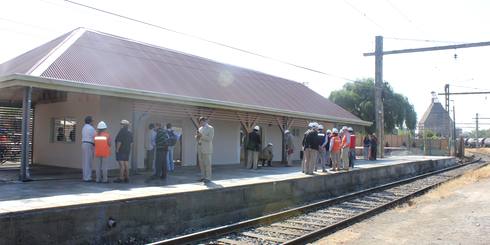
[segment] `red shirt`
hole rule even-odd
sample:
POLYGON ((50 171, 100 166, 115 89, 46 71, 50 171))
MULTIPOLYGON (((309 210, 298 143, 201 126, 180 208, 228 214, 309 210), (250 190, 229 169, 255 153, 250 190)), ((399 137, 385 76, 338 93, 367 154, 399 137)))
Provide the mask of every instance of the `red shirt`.
POLYGON ((351 149, 355 149, 356 145, 356 136, 353 134, 351 134, 350 139, 350 147, 351 149))

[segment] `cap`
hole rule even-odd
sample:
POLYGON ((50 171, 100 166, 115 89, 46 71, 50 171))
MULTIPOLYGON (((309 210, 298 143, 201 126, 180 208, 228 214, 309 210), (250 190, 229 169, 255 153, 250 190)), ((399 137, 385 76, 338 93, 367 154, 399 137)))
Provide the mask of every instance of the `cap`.
POLYGON ((328 134, 332 133, 331 132, 331 130, 329 129, 325 132, 328 134))
POLYGON ((105 122, 104 121, 100 121, 97 126, 97 129, 107 129, 107 126, 105 122))
POLYGON ((338 129, 337 128, 333 128, 332 131, 334 133, 338 133, 338 129))
POLYGON ((203 116, 199 117, 198 122, 205 121, 207 121, 207 118, 205 117, 201 117, 203 116))
POLYGON ((347 130, 347 126, 343 126, 341 130, 343 130, 341 131, 347 130))
POLYGON ((286 134, 291 132, 289 130, 285 130, 284 133, 286 134))
POLYGON ((312 128, 313 126, 313 122, 311 122, 308 124, 308 128, 312 128))
POLYGON ((349 132, 353 132, 353 128, 351 127, 349 127, 348 130, 349 132))
POLYGON ((312 128, 318 128, 319 124, 315 122, 312 123, 312 128))
POLYGON ((324 126, 323 125, 319 125, 318 128, 318 129, 323 130, 324 128, 324 126))
POLYGON ((122 125, 128 125, 131 123, 127 120, 124 120, 124 119, 119 123, 122 125))
POLYGON ((259 131, 260 129, 261 128, 257 125, 252 129, 259 131))
POLYGON ((274 145, 270 142, 269 141, 268 146, 272 146, 274 145))

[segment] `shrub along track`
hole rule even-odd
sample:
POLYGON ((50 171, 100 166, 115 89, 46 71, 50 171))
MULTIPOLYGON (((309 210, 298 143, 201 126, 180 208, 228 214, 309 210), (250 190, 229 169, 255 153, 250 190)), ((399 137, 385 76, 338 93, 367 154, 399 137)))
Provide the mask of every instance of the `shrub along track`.
MULTIPOLYGON (((292 209, 233 224, 194 233, 153 243, 152 244, 282 244, 302 244, 332 233, 387 209, 405 202, 416 196, 420 195, 443 183, 458 177, 468 171, 480 168, 489 164, 480 159, 471 162, 424 174, 403 180, 333 198, 292 209)), ((490 156, 481 154, 482 158, 490 160, 490 156)))

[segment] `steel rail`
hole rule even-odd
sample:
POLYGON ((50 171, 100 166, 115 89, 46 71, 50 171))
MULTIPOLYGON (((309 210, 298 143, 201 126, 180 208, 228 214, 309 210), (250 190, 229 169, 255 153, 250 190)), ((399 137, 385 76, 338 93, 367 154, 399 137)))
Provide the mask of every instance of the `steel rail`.
MULTIPOLYGON (((321 237, 332 233, 343 228, 347 227, 352 224, 359 222, 392 207, 402 204, 415 197, 422 195, 430 190, 439 186, 442 184, 455 179, 459 177, 464 173, 450 177, 446 180, 437 183, 423 188, 419 190, 389 202, 373 208, 352 217, 343 220, 336 223, 320 229, 311 232, 302 236, 286 242, 282 245, 303 244, 307 242, 316 240, 321 237)), ((472 162, 460 166, 466 166, 480 161, 481 158, 472 162)), ((488 165, 488 163, 479 167, 475 168, 478 169, 488 165)))
MULTIPOLYGON (((216 237, 225 235, 245 228, 249 228, 254 226, 270 224, 279 221, 302 214, 304 214, 316 209, 322 208, 340 203, 358 196, 367 194, 385 189, 417 180, 423 178, 452 170, 478 162, 482 159, 481 158, 472 162, 464 164, 459 164, 446 168, 419 175, 405 179, 396 181, 378 186, 328 199, 310 204, 271 214, 231 224, 197 232, 147 244, 150 245, 155 245, 186 244, 209 239, 216 237)), ((285 243, 286 244, 295 244, 301 241, 311 240, 315 235, 316 231, 315 231, 285 243), (301 240, 296 241, 296 240, 301 238, 301 240)), ((335 227, 340 227, 347 222, 342 221, 337 224, 334 224, 335 227)), ((368 214, 363 213, 356 216, 367 217, 368 214)), ((320 229, 323 230, 329 227, 320 229)))

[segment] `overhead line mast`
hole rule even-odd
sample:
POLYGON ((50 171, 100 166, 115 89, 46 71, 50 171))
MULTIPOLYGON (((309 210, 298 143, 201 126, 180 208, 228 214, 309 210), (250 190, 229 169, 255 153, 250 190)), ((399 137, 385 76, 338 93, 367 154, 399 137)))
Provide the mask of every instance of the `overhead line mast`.
MULTIPOLYGON (((366 53, 362 54, 367 57, 368 56, 375 56, 375 118, 379 144, 378 151, 380 157, 384 157, 384 117, 383 100, 382 96, 383 92, 383 82, 382 78, 383 74, 383 56, 386 55, 397 54, 410 53, 427 52, 432 51, 451 50, 465 48, 481 47, 486 46, 490 46, 490 41, 485 42, 469 43, 452 45, 438 46, 418 48, 383 51, 383 36, 375 36, 375 52, 366 53)), ((447 109, 449 112, 449 105, 447 105, 447 109)), ((449 94, 449 91, 446 92, 449 94)))

